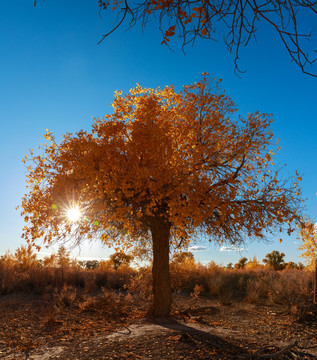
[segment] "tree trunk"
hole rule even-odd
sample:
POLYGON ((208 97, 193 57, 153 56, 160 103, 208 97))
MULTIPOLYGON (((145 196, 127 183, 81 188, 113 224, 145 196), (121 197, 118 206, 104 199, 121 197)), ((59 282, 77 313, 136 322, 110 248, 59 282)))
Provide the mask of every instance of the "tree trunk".
POLYGON ((169 248, 170 226, 164 219, 156 218, 151 225, 151 229, 153 249, 153 265, 152 269, 153 283, 153 302, 147 314, 148 317, 163 318, 170 317, 172 298, 169 268, 169 248))

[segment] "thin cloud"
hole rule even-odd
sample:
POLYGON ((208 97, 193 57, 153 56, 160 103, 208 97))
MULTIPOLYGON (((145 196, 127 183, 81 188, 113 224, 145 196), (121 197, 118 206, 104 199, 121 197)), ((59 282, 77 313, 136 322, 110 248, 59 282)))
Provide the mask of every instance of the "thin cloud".
POLYGON ((203 251, 207 250, 207 247, 203 246, 192 246, 188 248, 188 250, 194 252, 203 251))
POLYGON ((220 251, 243 251, 247 250, 245 248, 241 248, 232 246, 222 246, 220 249, 220 251))

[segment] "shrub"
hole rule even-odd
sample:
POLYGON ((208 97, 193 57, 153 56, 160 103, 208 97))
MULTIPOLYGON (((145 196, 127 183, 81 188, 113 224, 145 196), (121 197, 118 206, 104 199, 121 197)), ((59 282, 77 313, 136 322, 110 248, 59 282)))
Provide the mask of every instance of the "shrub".
POLYGON ((246 289, 246 301, 251 304, 258 303, 261 297, 261 284, 259 280, 257 279, 249 279, 246 289))

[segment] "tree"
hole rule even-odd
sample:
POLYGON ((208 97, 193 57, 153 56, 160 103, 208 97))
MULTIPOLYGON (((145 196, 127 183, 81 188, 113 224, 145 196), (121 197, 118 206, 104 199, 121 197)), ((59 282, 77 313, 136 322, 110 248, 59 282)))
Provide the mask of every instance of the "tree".
POLYGON ((8 251, 5 254, 0 256, 0 269, 3 268, 13 268, 16 262, 16 260, 14 256, 8 251))
POLYGON ((265 258, 263 260, 264 263, 271 267, 275 270, 280 270, 284 269, 285 265, 284 260, 285 254, 275 250, 270 253, 266 254, 265 258))
MULTIPOLYGON (((130 27, 140 23, 143 28, 149 22, 154 22, 155 18, 159 18, 159 26, 163 39, 162 43, 167 45, 171 37, 176 36, 182 39, 183 47, 187 44, 194 43, 197 38, 210 39, 217 39, 216 31, 223 31, 223 38, 229 52, 233 52, 235 56, 235 68, 239 71, 238 64, 240 48, 249 44, 251 39, 256 38, 257 24, 264 23, 274 30, 291 58, 304 73, 317 76, 306 70, 308 66, 313 64, 317 57, 311 57, 314 51, 307 51, 303 42, 312 36, 302 28, 307 24, 308 15, 317 15, 316 3, 309 0, 290 0, 286 1, 278 0, 271 0, 259 3, 254 1, 244 0, 228 0, 224 1, 210 0, 199 0, 195 1, 187 0, 170 1, 162 0, 145 0, 136 3, 128 0, 120 1, 116 0, 108 1, 98 0, 100 12, 112 10, 118 13, 117 23, 109 32, 102 36, 100 42, 121 26, 126 18, 130 15, 130 27)), ((311 29, 314 23, 313 17, 311 17, 311 29)))
POLYGON ((299 262, 298 264, 291 261, 286 263, 285 264, 285 269, 294 269, 303 270, 304 266, 303 264, 299 262))
POLYGON ((239 262, 234 265, 234 268, 237 269, 244 269, 248 260, 246 257, 244 257, 240 259, 239 262))
POLYGON ((301 257, 305 258, 307 264, 307 268, 311 270, 313 270, 315 267, 317 256, 317 230, 316 225, 310 220, 305 221, 307 222, 303 222, 301 227, 300 228, 299 236, 302 242, 303 243, 299 246, 299 250, 302 251, 301 257))
POLYGON ((248 270, 260 268, 264 265, 262 265, 260 264, 257 259, 255 255, 253 258, 248 261, 245 265, 245 269, 249 269, 248 270))
POLYGON ((49 256, 44 257, 43 262, 43 266, 50 267, 57 267, 56 260, 56 254, 52 254, 49 256))
POLYGON ((182 252, 178 252, 174 253, 173 258, 172 256, 172 261, 175 265, 179 265, 189 263, 195 263, 195 261, 193 253, 189 251, 180 251, 182 252))
POLYGON ((34 251, 33 247, 29 244, 28 246, 24 246, 22 245, 16 249, 14 256, 16 261, 19 265, 19 267, 21 271, 25 271, 32 267, 40 266, 37 259, 37 255, 34 251))
POLYGON ((85 269, 92 270, 98 269, 100 264, 101 263, 97 260, 88 260, 86 261, 79 261, 79 265, 85 269))
POLYGON ((57 267, 64 268, 70 267, 72 263, 72 261, 69 253, 65 247, 66 246, 60 246, 57 251, 56 256, 56 263, 57 267))
POLYGON ((109 257, 111 258, 109 259, 113 266, 116 271, 121 264, 129 265, 133 259, 133 257, 131 254, 127 254, 122 251, 117 251, 109 257))
POLYGON ((307 265, 307 269, 314 271, 313 280, 313 293, 314 291, 313 299, 313 303, 317 305, 317 223, 313 224, 312 220, 307 220, 306 222, 302 222, 300 227, 300 231, 299 235, 302 241, 302 243, 298 249, 303 252, 300 256, 305 258, 307 265))
POLYGON ((201 80, 176 92, 173 86, 167 86, 163 89, 148 89, 138 86, 125 95, 117 91, 112 105, 114 112, 94 121, 91 133, 80 131, 75 134, 66 134, 58 146, 50 130, 44 135, 48 142, 40 147, 40 154, 31 153, 27 176, 28 190, 22 200, 22 214, 26 223, 22 237, 33 243, 40 237, 46 243, 68 240, 71 236, 77 244, 85 238, 92 239, 100 238, 106 244, 127 248, 133 246, 142 247, 151 238, 153 254, 153 303, 147 315, 160 317, 169 315, 171 306, 171 289, 169 271, 169 251, 171 245, 187 248, 190 240, 197 230, 204 232, 209 239, 221 243, 240 244, 247 238, 265 239, 265 234, 287 228, 289 233, 295 230, 295 224, 300 218, 301 201, 298 179, 279 179, 273 160, 275 146, 272 139, 273 135, 270 129, 271 116, 266 114, 248 114, 245 119, 236 116, 237 110, 231 99, 219 90, 219 82, 211 82, 205 73, 201 80), (74 222, 67 215, 67 209, 73 206, 80 210, 81 216, 74 222))
POLYGON ((297 267, 300 271, 301 270, 305 269, 305 267, 303 263, 299 262, 298 261, 297 267))

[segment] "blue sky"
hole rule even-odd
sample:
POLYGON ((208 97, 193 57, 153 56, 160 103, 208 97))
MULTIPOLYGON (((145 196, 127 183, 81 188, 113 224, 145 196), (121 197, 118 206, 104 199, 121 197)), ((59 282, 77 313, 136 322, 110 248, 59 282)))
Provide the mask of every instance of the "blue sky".
MULTIPOLYGON (((186 46, 184 55, 179 43, 172 41, 173 52, 161 44, 161 34, 153 22, 142 31, 139 27, 127 30, 128 24, 124 25, 98 46, 101 35, 110 29, 113 19, 104 15, 102 20, 98 14, 97 1, 52 0, 38 1, 37 7, 33 8, 33 0, 1 1, 0 10, 0 124, 1 167, 0 188, 1 195, 0 218, 0 255, 7 250, 13 250, 24 242, 20 238, 23 225, 22 219, 15 207, 20 204, 25 188, 25 169, 21 160, 30 148, 36 148, 42 141, 42 136, 48 127, 59 139, 62 134, 90 128, 93 116, 102 116, 111 110, 114 91, 118 89, 126 92, 138 82, 143 86, 154 87, 174 84, 178 89, 199 79, 202 72, 209 72, 210 76, 223 79, 223 88, 239 107, 241 113, 259 111, 272 113, 274 118, 273 128, 276 138, 280 138, 282 148, 277 158, 281 164, 288 163, 287 169, 283 174, 293 174, 296 170, 303 175, 302 187, 307 203, 307 214, 317 222, 317 167, 316 163, 317 151, 317 79, 303 74, 290 59, 276 35, 267 27, 260 25, 256 42, 252 40, 248 47, 241 49, 240 67, 248 71, 239 77, 234 74, 234 58, 227 51, 220 32, 218 41, 197 40, 194 46, 186 46)), ((220 251, 219 245, 199 243, 193 245, 207 247, 195 252, 196 258, 203 262, 212 260, 224 264, 237 261, 242 256, 263 258, 265 254, 274 250, 284 251, 287 260, 298 261, 296 237, 283 236, 284 241, 281 245, 275 237, 270 244, 253 243, 245 245, 246 251, 220 251)), ((97 242, 92 246, 84 245, 79 255, 102 258, 108 256, 109 250, 101 247, 97 242)), ((306 26, 316 32, 317 28, 310 16, 303 19, 306 26)), ((317 49, 316 35, 309 46, 317 49)))

